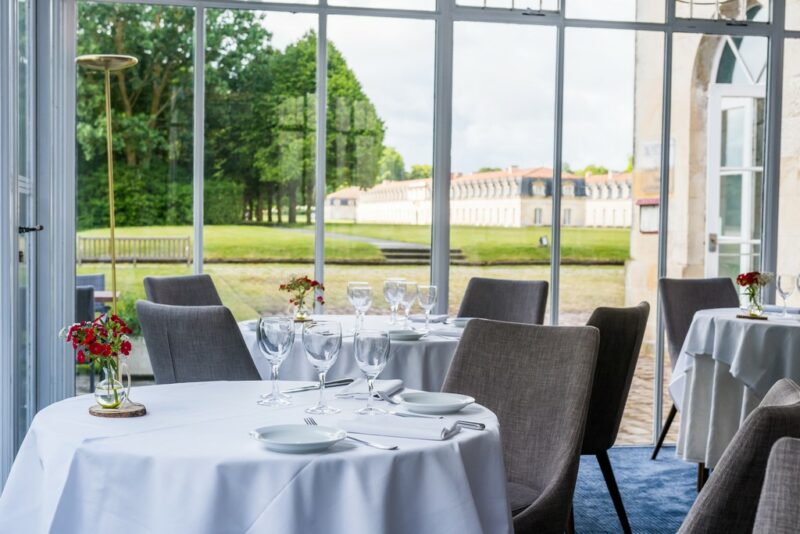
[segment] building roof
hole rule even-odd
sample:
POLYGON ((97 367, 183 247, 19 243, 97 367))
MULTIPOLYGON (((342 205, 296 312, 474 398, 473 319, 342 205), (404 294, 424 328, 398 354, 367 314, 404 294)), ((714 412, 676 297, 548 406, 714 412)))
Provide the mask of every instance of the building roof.
POLYGON ((585 178, 586 184, 589 185, 609 183, 631 183, 632 179, 632 173, 619 173, 611 171, 606 174, 591 175, 593 174, 587 174, 585 178))
MULTIPOLYGON (((462 181, 480 181, 496 179, 521 177, 528 178, 553 179, 553 169, 548 167, 539 167, 521 168, 513 166, 501 170, 467 174, 454 174, 450 181, 454 183, 462 181)), ((566 172, 562 172, 562 179, 577 179, 579 176, 566 172)))
POLYGON ((359 187, 354 186, 350 186, 336 191, 327 195, 326 198, 331 199, 331 198, 354 199, 358 198, 362 192, 359 187))

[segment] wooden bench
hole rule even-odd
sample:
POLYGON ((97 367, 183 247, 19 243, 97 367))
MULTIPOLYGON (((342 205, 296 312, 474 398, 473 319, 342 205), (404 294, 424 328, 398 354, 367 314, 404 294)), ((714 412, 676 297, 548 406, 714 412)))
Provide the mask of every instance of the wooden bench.
MULTIPOLYGON (((162 263, 180 263, 185 262, 188 266, 191 262, 191 243, 189 237, 116 237, 116 257, 118 262, 131 263, 143 262, 162 263)), ((110 237, 78 237, 77 264, 85 262, 110 262, 110 237)))

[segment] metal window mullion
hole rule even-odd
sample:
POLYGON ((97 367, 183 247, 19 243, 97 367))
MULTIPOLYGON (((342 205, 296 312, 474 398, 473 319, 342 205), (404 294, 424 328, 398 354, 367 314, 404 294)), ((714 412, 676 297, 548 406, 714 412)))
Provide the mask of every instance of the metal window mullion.
MULTIPOLYGON (((327 16, 324 11, 319 15, 317 36, 316 103, 316 123, 315 186, 315 229, 314 252, 314 278, 324 284, 325 239, 324 209, 326 186, 327 139, 326 135, 327 121, 327 72, 328 68, 327 47, 327 16)), ((322 313, 322 306, 315 301, 315 313, 322 313)), ((327 4, 327 0, 320 0, 320 7, 324 9, 327 4)))
POLYGON ((202 273, 203 269, 204 182, 204 143, 205 99, 205 7, 197 7, 195 11, 194 32, 194 49, 193 74, 194 82, 193 117, 193 232, 194 236, 193 255, 193 272, 197 274, 202 273))
POLYGON ((551 297, 550 306, 551 324, 558 325, 559 313, 561 242, 561 202, 563 122, 564 86, 565 42, 565 27, 561 24, 557 29, 555 88, 554 139, 552 190, 551 243, 551 256, 550 260, 551 272, 550 278, 551 288, 551 297))
MULTIPOLYGON (((777 272, 780 192, 780 169, 782 114, 782 92, 783 88, 785 5, 784 0, 773 0, 772 15, 776 30, 769 40, 766 91, 767 96, 766 109, 764 164, 762 195, 762 222, 761 271, 777 272)), ((774 281, 764 293, 766 302, 772 304, 775 298, 774 281)))

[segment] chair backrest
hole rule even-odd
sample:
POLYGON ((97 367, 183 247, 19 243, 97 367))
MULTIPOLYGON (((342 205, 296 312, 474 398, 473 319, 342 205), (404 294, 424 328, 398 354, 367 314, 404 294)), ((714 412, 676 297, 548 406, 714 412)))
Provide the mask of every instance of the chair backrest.
POLYGON ((157 384, 225 380, 259 380, 260 376, 236 322, 230 311, 223 306, 175 306, 158 304, 141 300, 136 303, 137 312, 157 384))
POLYGON ((668 350, 672 367, 674 368, 695 313, 700 310, 709 309, 738 307, 740 303, 738 295, 732 281, 728 278, 686 279, 675 279, 661 278, 659 282, 659 291, 668 343, 668 350))
POLYGON ((458 312, 458 317, 469 317, 528 324, 543 324, 549 284, 545 281, 523 281, 494 279, 474 277, 470 279, 458 312))
POLYGON ((796 534, 800 528, 800 439, 786 438, 781 438, 774 445, 769 456, 765 478, 760 497, 753 532, 755 534, 796 534))
POLYGON ((90 286, 76 286, 75 313, 75 322, 90 321, 94 320, 95 312, 94 287, 90 286))
POLYGON ((155 303, 179 306, 221 306, 222 302, 210 276, 206 274, 195 275, 158 277, 144 277, 144 287, 148 300, 155 303))
POLYGON ((101 291, 105 290, 105 274, 89 274, 87 275, 76 275, 76 286, 89 286, 93 287, 97 291, 101 291))
POLYGON ((599 333, 594 327, 556 327, 529 325, 485 320, 472 320, 465 328, 443 386, 443 390, 472 396, 481 404, 492 410, 499 419, 508 481, 541 490, 539 497, 529 506, 514 517, 515 531, 520 532, 561 532, 566 524, 575 484, 599 341, 599 333))
POLYGON ((760 404, 746 419, 728 446, 690 511, 679 532, 683 534, 695 533, 722 532, 727 534, 750 533, 753 528, 769 455, 774 443, 782 437, 800 438, 800 386, 788 379, 783 379, 775 383, 760 404))
POLYGON ((648 302, 642 302, 637 307, 623 308, 596 308, 586 325, 596 327, 600 333, 600 341, 590 403, 582 449, 582 454, 596 454, 612 447, 615 441, 623 414, 645 331, 650 309, 648 302))

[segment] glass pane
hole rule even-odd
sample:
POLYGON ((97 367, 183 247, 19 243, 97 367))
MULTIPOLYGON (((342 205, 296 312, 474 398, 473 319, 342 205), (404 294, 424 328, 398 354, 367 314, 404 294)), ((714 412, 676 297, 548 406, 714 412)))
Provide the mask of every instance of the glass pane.
POLYGON ((326 313, 354 313, 346 297, 347 281, 366 281, 374 291, 371 314, 386 314, 390 312, 382 294, 384 279, 401 277, 422 284, 429 284, 432 204, 433 103, 435 27, 433 21, 360 17, 330 16, 328 24, 329 49, 327 135, 328 143, 325 210, 326 232, 326 313))
POLYGON ((511 9, 511 8, 520 9, 552 11, 559 11, 559 0, 457 0, 458 5, 475 7, 511 9))
POLYGON ((729 175, 720 177, 720 205, 721 227, 721 235, 728 236, 740 236, 742 223, 742 175, 729 175))
POLYGON ((648 222, 648 209, 657 211, 660 176, 660 141, 663 33, 569 28, 566 33, 565 54, 563 166, 567 172, 562 179, 561 200, 562 241, 561 250, 559 324, 584 325, 598 306, 625 307, 647 301, 651 307, 649 321, 625 411, 617 443, 649 443, 651 439, 655 358, 656 280, 653 274, 657 268, 658 220, 648 222))
POLYGON ((364 7, 369 8, 399 9, 416 10, 434 10, 436 6, 436 0, 329 0, 328 4, 334 6, 364 7))
POLYGON ((786 28, 792 30, 800 30, 800 0, 786 0, 786 28))
MULTIPOLYGON (((777 274, 800 274, 800 211, 798 207, 800 203, 800 101, 788 95, 800 95, 800 39, 785 39, 784 59, 782 121, 780 182, 779 187, 777 274)), ((800 291, 796 290, 788 300, 790 306, 800 306, 800 291)), ((775 295, 776 302, 781 303, 780 295, 775 295)))
POLYGON ((516 25, 457 22, 454 35, 454 81, 452 132, 452 177, 450 195, 451 245, 455 258, 450 270, 449 311, 456 314, 470 278, 478 276, 509 279, 550 280, 549 268, 552 218, 553 132, 555 73, 555 32, 553 28, 516 25), (513 71, 513 83, 508 82, 513 71))
POLYGON ((767 22, 769 18, 770 5, 769 0, 760 0, 756 2, 750 2, 746 0, 673 0, 676 4, 675 8, 676 16, 682 18, 723 20, 741 21, 754 20, 761 22, 767 22))
POLYGON ((741 107, 737 107, 722 111, 722 131, 721 135, 722 159, 721 165, 725 167, 736 167, 742 165, 743 155, 745 109, 741 107))
MULTIPOLYGON (((115 208, 117 229, 119 313, 134 331, 131 371, 144 384, 152 374, 135 312, 135 300, 144 298, 143 277, 153 275, 189 274, 191 261, 192 219, 192 111, 193 93, 192 53, 194 9, 174 7, 80 2, 78 6, 77 54, 115 53, 132 55, 140 60, 135 67, 113 74, 111 91, 114 149, 115 208)), ((109 263, 108 197, 103 76, 96 71, 79 69, 77 93, 77 286, 90 285, 95 287, 95 313, 109 310, 111 279, 109 263)), ((87 365, 77 365, 77 393, 89 392, 93 380, 87 365)))
POLYGON ((230 308, 237 320, 257 318, 260 313, 285 313, 288 307, 285 295, 278 292, 278 286, 294 275, 313 274, 314 240, 312 207, 314 202, 316 119, 316 15, 242 10, 207 10, 204 224, 203 233, 204 269, 214 280, 224 304, 230 308))
POLYGON ((566 5, 566 16, 571 18, 582 19, 626 21, 651 22, 663 22, 665 14, 665 0, 608 0, 601 2, 594 0, 569 0, 566 5))

